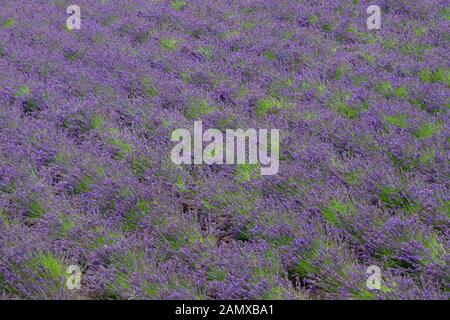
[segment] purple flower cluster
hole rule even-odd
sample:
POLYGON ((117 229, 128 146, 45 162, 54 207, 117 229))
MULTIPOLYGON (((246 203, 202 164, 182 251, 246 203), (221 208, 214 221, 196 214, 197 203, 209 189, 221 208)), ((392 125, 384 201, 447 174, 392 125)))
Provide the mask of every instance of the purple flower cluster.
POLYGON ((0 5, 0 299, 449 299, 449 163, 449 108, 450 86, 448 34, 450 7, 446 0, 376 0, 382 11, 381 31, 366 29, 368 0, 287 1, 253 0, 226 1, 176 0, 167 1, 1 0, 0 5), (202 120, 204 128, 276 128, 281 131, 279 174, 264 177, 251 165, 174 165, 170 159, 172 130, 192 127, 194 120, 202 120), (66 8, 74 3, 81 8, 81 30, 66 29, 66 8), (368 290, 366 268, 375 264, 383 270, 380 290, 368 290), (69 290, 66 285, 68 265, 81 266, 81 289, 69 290))

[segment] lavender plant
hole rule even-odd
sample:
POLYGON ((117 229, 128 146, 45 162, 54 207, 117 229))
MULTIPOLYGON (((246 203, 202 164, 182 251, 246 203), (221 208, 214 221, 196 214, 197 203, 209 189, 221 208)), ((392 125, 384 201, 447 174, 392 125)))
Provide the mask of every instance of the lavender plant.
POLYGON ((449 121, 448 116, 450 90, 448 30, 450 8, 446 0, 377 0, 382 14, 381 30, 366 29, 368 0, 286 1, 250 0, 230 1, 168 1, 77 1, 82 19, 81 29, 66 29, 67 8, 73 1, 0 1, 0 299, 449 299, 450 200, 448 190, 449 121), (170 160, 172 130, 192 127, 194 121, 202 121, 204 128, 277 128, 280 132, 280 169, 275 176, 260 176, 258 165, 176 165, 170 160), (374 264, 383 270, 379 291, 366 288, 366 269, 374 264), (80 289, 70 290, 67 285, 69 265, 78 265, 82 271, 80 289))

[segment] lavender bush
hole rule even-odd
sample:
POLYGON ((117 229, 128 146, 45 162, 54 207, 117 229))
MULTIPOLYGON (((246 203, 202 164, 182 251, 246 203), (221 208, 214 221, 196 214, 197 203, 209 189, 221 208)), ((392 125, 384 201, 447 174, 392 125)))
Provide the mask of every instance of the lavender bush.
POLYGON ((228 1, 138 0, 126 1, 4 0, 0 1, 0 299, 448 299, 450 273, 448 266, 450 201, 448 192, 449 160, 449 2, 444 0, 376 0, 382 11, 381 31, 366 29, 367 7, 374 3, 362 0, 287 1, 251 0, 228 1), (170 159, 172 130, 191 127, 194 120, 202 120, 204 128, 276 128, 281 131, 279 174, 265 177, 248 165, 174 165, 170 159), (66 8, 74 2, 82 9, 81 30, 66 29, 66 8), (367 266, 376 264, 383 271, 380 290, 367 289, 367 266), (81 266, 81 289, 69 290, 66 285, 68 265, 81 266))

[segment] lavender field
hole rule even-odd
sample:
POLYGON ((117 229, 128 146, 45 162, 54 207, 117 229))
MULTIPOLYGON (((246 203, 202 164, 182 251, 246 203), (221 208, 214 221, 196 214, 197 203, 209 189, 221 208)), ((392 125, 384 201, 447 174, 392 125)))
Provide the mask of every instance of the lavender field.
POLYGON ((0 299, 429 299, 449 300, 450 277, 449 110, 450 105, 449 40, 450 3, 446 0, 209 0, 0 0, 0 299), (171 159, 173 131, 181 127, 192 131, 195 121, 201 121, 205 129, 279 129, 279 172, 262 176, 259 164, 175 164, 171 159), (373 3, 381 8, 381 29, 368 30, 366 8, 373 3), (81 28, 71 30, 66 24, 70 4, 81 7, 81 28), (381 269, 381 286, 375 289, 368 287, 368 266, 381 269), (69 285, 76 275, 79 281, 75 287, 69 285))

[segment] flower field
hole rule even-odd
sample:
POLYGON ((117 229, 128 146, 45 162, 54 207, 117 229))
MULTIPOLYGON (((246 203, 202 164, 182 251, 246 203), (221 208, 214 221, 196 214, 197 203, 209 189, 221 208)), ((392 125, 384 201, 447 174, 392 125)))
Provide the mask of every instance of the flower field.
POLYGON ((448 299, 450 283, 449 105, 450 91, 449 33, 450 5, 446 0, 279 0, 169 1, 155 0, 0 0, 0 299, 448 299), (280 130, 278 174, 262 176, 258 164, 213 165, 175 165, 171 160, 171 133, 178 128, 192 128, 194 121, 202 121, 204 129, 273 128, 280 130), (381 8, 381 30, 368 30, 366 8, 373 3, 381 8), (81 28, 72 30, 66 27, 68 5, 81 7, 81 28), (381 286, 376 290, 367 288, 368 268, 372 264, 381 269, 381 286), (68 287, 68 266, 79 266, 81 281, 76 289, 68 287))

